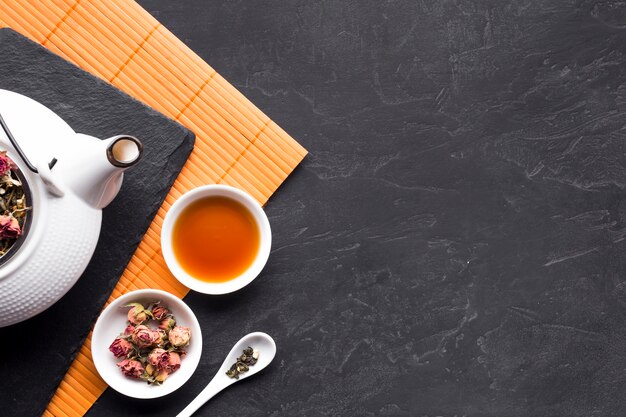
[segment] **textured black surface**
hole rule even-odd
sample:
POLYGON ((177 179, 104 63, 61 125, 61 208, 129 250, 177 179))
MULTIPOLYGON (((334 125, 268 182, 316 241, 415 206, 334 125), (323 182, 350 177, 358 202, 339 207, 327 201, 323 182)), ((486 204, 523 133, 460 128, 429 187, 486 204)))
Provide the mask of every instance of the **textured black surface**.
MULTIPOLYGON (((0 387, 0 416, 40 416, 54 391, 146 230, 193 146, 193 133, 23 37, 10 29, 0 29, 0 87, 26 95, 44 104, 62 117, 78 132, 104 138, 123 133, 137 136, 144 144, 145 155, 139 164, 125 174, 125 181, 115 201, 103 211, 102 233, 92 260, 80 280, 59 302, 43 313, 29 320, 0 330, 0 387)), ((52 280, 55 271, 50 271, 52 280)))
POLYGON ((215 298, 192 294, 187 299, 204 326, 205 352, 196 374, 184 388, 161 401, 137 402, 108 391, 88 415, 174 415, 206 385, 232 344, 247 331, 262 330, 274 336, 280 349, 273 367, 212 399, 198 414, 204 416, 569 416, 626 416, 626 284, 625 267, 626 7, 622 2, 548 0, 442 1, 196 0, 192 1, 140 0, 146 8, 312 152, 266 206, 274 232, 274 248, 267 268, 258 281, 237 295, 215 298))

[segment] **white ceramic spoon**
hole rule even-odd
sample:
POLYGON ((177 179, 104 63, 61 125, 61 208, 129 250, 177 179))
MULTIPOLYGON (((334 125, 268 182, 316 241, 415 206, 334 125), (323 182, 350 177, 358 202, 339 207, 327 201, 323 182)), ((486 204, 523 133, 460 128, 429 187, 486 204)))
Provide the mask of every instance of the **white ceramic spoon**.
POLYGON ((245 336, 236 343, 233 347, 215 376, 197 397, 184 409, 176 417, 189 417, 205 403, 222 390, 235 383, 256 374, 270 364, 274 358, 276 353, 276 345, 273 339, 267 334, 260 332, 254 332, 245 336), (226 371, 236 362, 238 357, 242 355, 243 350, 249 346, 260 352, 257 363, 249 368, 247 372, 240 374, 238 380, 227 376, 226 371))

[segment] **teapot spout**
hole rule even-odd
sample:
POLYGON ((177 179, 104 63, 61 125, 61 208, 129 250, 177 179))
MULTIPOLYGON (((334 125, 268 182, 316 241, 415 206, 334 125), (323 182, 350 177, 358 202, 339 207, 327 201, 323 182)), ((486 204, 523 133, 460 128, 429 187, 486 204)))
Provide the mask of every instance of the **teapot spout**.
POLYGON ((128 168, 136 164, 142 155, 143 149, 143 145, 136 137, 121 135, 105 140, 108 144, 106 151, 107 158, 112 165, 119 168, 128 168))
POLYGON ((122 184, 124 171, 137 163, 141 158, 143 151, 143 145, 138 139, 132 136, 120 135, 102 141, 105 146, 105 152, 108 164, 103 164, 99 170, 98 163, 94 163, 96 170, 92 172, 96 174, 92 184, 92 192, 83 197, 89 204, 97 208, 104 208, 117 196, 122 184))
POLYGON ((143 145, 137 138, 125 135, 116 136, 105 140, 101 140, 85 135, 77 134, 82 137, 74 151, 76 156, 70 160, 63 160, 59 157, 59 161, 51 170, 51 175, 61 179, 64 187, 70 190, 89 205, 99 209, 106 207, 117 195, 122 185, 124 171, 137 163, 141 158, 143 151, 143 145))

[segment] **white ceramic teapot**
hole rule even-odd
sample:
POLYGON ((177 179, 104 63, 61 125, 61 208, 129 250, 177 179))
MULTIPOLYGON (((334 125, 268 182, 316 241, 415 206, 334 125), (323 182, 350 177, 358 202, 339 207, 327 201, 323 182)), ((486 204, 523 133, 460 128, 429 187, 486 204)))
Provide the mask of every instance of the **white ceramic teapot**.
POLYGON ((86 267, 96 247, 101 227, 101 209, 111 202, 120 189, 124 171, 141 159, 142 145, 135 137, 119 136, 104 140, 77 133, 50 109, 25 96, 5 90, 0 90, 0 150, 5 150, 17 166, 16 173, 24 185, 27 203, 31 208, 27 215, 22 234, 5 255, 0 258, 0 328, 20 322, 41 312, 59 300, 76 282, 86 267))

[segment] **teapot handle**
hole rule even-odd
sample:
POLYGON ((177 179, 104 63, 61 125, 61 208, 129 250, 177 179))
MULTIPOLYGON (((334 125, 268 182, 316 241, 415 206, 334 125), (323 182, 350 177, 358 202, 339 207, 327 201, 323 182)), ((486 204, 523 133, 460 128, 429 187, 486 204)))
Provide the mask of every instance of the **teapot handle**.
POLYGON ((38 174, 38 169, 34 166, 26 156, 14 137, 11 132, 2 116, 0 114, 0 124, 5 133, 18 154, 22 160, 31 171, 38 174))
POLYGON ((41 179, 45 185, 48 192, 53 195, 57 197, 63 197, 64 193, 60 186, 56 183, 50 169, 50 164, 45 164, 42 166, 40 166, 38 172, 41 179))
POLYGON ((17 153, 28 168, 33 172, 39 174, 47 189, 50 193, 58 197, 62 197, 64 193, 60 187, 56 184, 50 171, 57 161, 54 157, 49 164, 43 166, 43 169, 38 169, 26 156, 8 127, 1 114, 0 115, 0 124, 1 126, 17 153))

